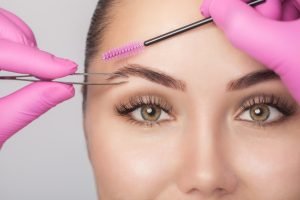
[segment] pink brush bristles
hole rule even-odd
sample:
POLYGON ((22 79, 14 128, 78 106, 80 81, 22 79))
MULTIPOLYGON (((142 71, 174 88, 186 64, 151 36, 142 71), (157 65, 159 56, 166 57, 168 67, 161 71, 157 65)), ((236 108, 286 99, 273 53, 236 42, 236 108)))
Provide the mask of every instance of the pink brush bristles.
POLYGON ((117 57, 119 58, 122 57, 126 57, 131 56, 135 54, 144 49, 144 44, 140 42, 134 42, 136 43, 131 43, 121 47, 113 49, 107 52, 102 55, 102 59, 107 61, 117 57))

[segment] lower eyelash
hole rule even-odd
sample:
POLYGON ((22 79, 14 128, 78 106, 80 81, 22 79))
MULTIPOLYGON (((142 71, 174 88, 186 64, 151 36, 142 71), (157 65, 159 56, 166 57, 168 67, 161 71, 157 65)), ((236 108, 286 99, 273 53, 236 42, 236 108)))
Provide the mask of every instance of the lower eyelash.
POLYGON ((135 125, 146 126, 151 128, 156 125, 161 125, 161 123, 159 122, 149 122, 145 121, 145 122, 135 120, 131 117, 127 115, 125 117, 127 118, 128 122, 129 122, 135 125))

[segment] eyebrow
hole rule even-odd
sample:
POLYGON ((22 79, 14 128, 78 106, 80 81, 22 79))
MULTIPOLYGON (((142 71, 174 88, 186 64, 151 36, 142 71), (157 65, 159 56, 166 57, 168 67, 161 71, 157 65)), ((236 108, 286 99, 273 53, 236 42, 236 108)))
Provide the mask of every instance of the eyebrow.
MULTIPOLYGON (((119 77, 118 75, 139 77, 164 86, 170 88, 184 92, 185 92, 187 87, 185 81, 177 79, 160 71, 154 70, 146 66, 138 64, 128 64, 118 69, 115 73, 114 71, 115 76, 111 76, 108 80, 112 80, 119 77)), ((255 71, 235 80, 231 81, 227 84, 227 91, 233 91, 238 90, 245 89, 259 83, 271 80, 277 80, 281 78, 274 72, 270 70, 261 70, 259 71, 255 71)))
POLYGON ((116 76, 113 76, 108 79, 111 80, 118 77, 118 75, 129 76, 134 76, 143 78, 150 81, 167 87, 170 88, 184 92, 186 91, 186 84, 184 81, 174 78, 173 77, 162 72, 153 70, 148 67, 137 64, 129 64, 123 67, 122 67, 115 72, 116 76))
POLYGON ((279 80, 280 78, 274 71, 268 70, 261 70, 259 71, 255 71, 248 74, 238 79, 231 81, 227 86, 227 91, 233 91, 238 90, 245 89, 256 84, 260 84, 259 83, 268 81, 273 80, 279 80))

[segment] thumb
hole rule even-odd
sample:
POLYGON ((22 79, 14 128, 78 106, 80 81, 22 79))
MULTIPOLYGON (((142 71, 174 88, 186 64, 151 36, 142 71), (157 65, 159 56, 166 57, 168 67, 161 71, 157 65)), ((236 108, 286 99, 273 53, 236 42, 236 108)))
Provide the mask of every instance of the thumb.
POLYGON ((64 84, 47 82, 39 82, 37 83, 33 83, 10 95, 2 98, 0 100, 0 146, 10 137, 15 133, 26 126, 31 122, 50 109, 60 103, 74 96, 74 90, 73 86, 64 84))

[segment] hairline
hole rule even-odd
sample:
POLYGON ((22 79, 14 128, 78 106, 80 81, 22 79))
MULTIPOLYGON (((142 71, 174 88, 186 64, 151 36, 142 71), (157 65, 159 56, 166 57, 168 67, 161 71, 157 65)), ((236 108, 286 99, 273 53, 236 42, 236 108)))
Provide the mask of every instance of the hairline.
MULTIPOLYGON (((86 40, 85 58, 84 65, 84 72, 87 73, 90 65, 92 61, 96 56, 101 48, 101 44, 103 43, 105 36, 105 31, 106 33, 108 27, 111 23, 113 19, 113 14, 110 12, 116 4, 120 3, 120 0, 99 0, 96 6, 96 8, 92 17, 86 40)), ((83 113, 85 113, 86 104, 87 92, 87 88, 88 88, 85 84, 82 88, 83 101, 82 102, 83 113)), ((85 77, 84 82, 87 82, 87 77, 85 77)))

